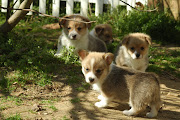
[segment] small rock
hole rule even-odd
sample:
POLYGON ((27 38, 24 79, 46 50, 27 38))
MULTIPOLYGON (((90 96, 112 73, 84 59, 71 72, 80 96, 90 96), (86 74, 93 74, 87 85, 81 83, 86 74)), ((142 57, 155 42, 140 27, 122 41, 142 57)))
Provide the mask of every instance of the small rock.
POLYGON ((41 105, 37 104, 35 104, 32 106, 32 110, 36 112, 41 111, 43 110, 41 105))
POLYGON ((17 85, 17 82, 14 82, 13 85, 17 85))
POLYGON ((44 115, 47 115, 49 113, 44 113, 44 115))

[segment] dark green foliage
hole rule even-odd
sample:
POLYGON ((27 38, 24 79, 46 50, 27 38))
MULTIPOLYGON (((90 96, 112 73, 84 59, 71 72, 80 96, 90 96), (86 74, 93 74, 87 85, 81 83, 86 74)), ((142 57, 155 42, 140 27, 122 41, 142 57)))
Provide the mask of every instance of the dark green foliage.
POLYGON ((96 22, 96 24, 102 24, 104 23, 111 24, 113 28, 114 37, 117 37, 121 39, 123 36, 129 33, 136 32, 142 32, 148 34, 152 37, 153 41, 163 44, 173 44, 180 45, 180 21, 177 21, 172 18, 172 17, 165 13, 155 12, 148 12, 132 11, 127 14, 126 10, 122 9, 124 8, 119 7, 118 9, 114 10, 115 11, 111 14, 110 12, 104 13, 99 17, 92 17, 91 20, 95 20, 96 22))
POLYGON ((167 15, 162 13, 163 14, 154 13, 156 14, 151 15, 150 19, 144 26, 143 24, 142 31, 147 33, 147 34, 151 35, 152 38, 158 42, 162 43, 163 44, 168 44, 168 43, 172 44, 176 44, 180 45, 180 21, 176 21, 172 18, 168 16, 167 15))

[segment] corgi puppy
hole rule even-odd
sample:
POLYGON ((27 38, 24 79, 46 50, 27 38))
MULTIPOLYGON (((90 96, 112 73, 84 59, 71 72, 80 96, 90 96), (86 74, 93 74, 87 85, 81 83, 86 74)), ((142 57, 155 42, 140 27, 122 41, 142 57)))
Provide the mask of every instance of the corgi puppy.
POLYGON ((95 37, 95 38, 103 41, 107 44, 112 43, 114 41, 112 35, 112 29, 111 25, 107 24, 98 24, 100 25, 96 25, 94 29, 90 32, 91 35, 95 37))
POLYGON ((88 51, 104 52, 105 52, 109 51, 107 49, 107 47, 105 43, 105 42, 100 39, 93 34, 90 33, 88 39, 89 37, 88 51))
POLYGON ((83 49, 87 50, 88 48, 89 39, 88 36, 89 33, 88 29, 90 28, 91 24, 89 23, 83 23, 83 21, 85 22, 89 22, 91 21, 87 18, 80 15, 68 15, 70 16, 66 16, 62 17, 65 19, 60 19, 59 24, 61 28, 62 26, 62 35, 59 37, 58 42, 57 48, 58 48, 56 53, 55 56, 60 56, 63 54, 61 53, 64 45, 68 50, 70 46, 76 47, 75 48, 75 54, 77 54, 77 50, 79 49, 83 49), (69 20, 67 19, 72 19, 76 21, 69 20))
POLYGON ((144 72, 145 72, 146 68, 148 67, 149 61, 148 57, 149 47, 151 44, 151 40, 150 36, 147 35, 143 33, 131 33, 123 38, 122 42, 122 46, 119 47, 118 54, 115 60, 117 66, 124 66, 137 70, 144 72))
POLYGON ((94 90, 96 90, 100 92, 100 94, 97 98, 101 101, 95 103, 95 106, 99 107, 99 108, 107 106, 109 102, 114 101, 129 102, 131 109, 129 110, 125 110, 124 109, 123 114, 130 116, 134 115, 138 115, 141 112, 146 109, 147 106, 150 106, 151 110, 151 111, 146 114, 147 117, 156 117, 161 104, 160 95, 160 88, 158 79, 156 75, 152 73, 139 72, 129 68, 123 67, 125 68, 119 67, 118 67, 112 63, 114 56, 112 53, 88 52, 84 50, 81 50, 77 52, 80 57, 82 68, 82 73, 84 74, 86 82, 91 84, 92 85, 94 90))

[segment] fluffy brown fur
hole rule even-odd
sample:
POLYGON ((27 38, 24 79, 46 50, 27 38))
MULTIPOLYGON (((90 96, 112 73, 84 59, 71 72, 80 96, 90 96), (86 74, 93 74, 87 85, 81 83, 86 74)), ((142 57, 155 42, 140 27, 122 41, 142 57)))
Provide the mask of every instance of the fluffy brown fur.
POLYGON ((86 81, 87 82, 93 85, 93 89, 94 89, 99 91, 101 95, 97 97, 102 101, 95 103, 95 106, 100 107, 105 107, 113 100, 124 102, 129 102, 131 109, 129 110, 125 110, 122 112, 126 115, 136 115, 143 111, 147 106, 151 106, 151 110, 148 114, 147 112, 147 117, 153 117, 157 116, 161 103, 160 96, 160 88, 158 79, 157 75, 156 75, 152 73, 147 73, 135 71, 132 69, 120 67, 110 63, 112 63, 114 57, 112 53, 103 53, 91 52, 87 52, 81 49, 78 53, 80 57, 82 66, 82 71, 85 77, 86 81))
POLYGON ((114 41, 112 36, 113 32, 112 34, 112 29, 111 25, 107 24, 98 24, 100 25, 96 25, 93 31, 95 36, 106 43, 106 44, 111 43, 114 41))
POLYGON ((118 54, 115 60, 117 65, 120 66, 124 66, 135 69, 136 70, 143 71, 143 72, 147 69, 149 62, 148 56, 149 48, 150 44, 151 46, 151 40, 150 36, 143 33, 131 33, 123 38, 122 42, 122 46, 119 47, 118 54))

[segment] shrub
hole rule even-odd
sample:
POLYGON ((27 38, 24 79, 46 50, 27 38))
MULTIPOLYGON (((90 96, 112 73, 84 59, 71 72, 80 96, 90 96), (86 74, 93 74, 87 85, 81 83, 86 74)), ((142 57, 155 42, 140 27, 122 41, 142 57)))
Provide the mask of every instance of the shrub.
POLYGON ((151 15, 151 19, 144 25, 142 27, 142 31, 147 33, 147 34, 151 35, 152 38, 158 42, 163 43, 161 44, 166 44, 170 43, 172 44, 176 44, 180 45, 180 22, 176 21, 172 18, 168 16, 167 15, 162 13, 161 14, 155 13, 157 14, 151 15))
POLYGON ((176 44, 180 45, 180 40, 179 42, 180 36, 180 21, 177 21, 172 18, 172 17, 165 13, 155 12, 148 12, 134 11, 130 11, 127 15, 127 11, 121 8, 117 8, 112 14, 110 12, 104 13, 102 16, 98 17, 91 17, 91 20, 96 20, 96 24, 100 24, 107 23, 112 25, 113 29, 114 37, 119 37, 120 39, 125 35, 129 33, 136 32, 143 32, 149 34, 155 42, 161 43, 163 44, 167 44, 171 43, 172 44, 176 44))

